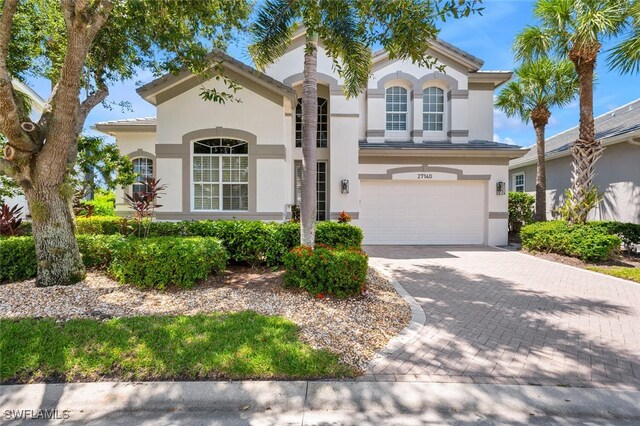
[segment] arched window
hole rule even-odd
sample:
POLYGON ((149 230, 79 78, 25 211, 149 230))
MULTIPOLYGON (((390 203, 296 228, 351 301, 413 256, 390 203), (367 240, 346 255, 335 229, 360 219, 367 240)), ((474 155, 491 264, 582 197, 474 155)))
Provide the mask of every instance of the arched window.
POLYGON ((148 191, 149 185, 150 180, 153 179, 153 160, 148 158, 140 157, 132 160, 133 164, 134 172, 136 175, 135 180, 132 187, 132 196, 135 196, 136 193, 143 193, 148 191))
POLYGON ((429 87, 424 90, 423 97, 423 131, 443 131, 444 125, 444 91, 437 87, 429 87))
MULTIPOLYGON (((317 99, 318 104, 317 121, 317 147, 322 148, 326 148, 328 145, 328 103, 326 99, 319 97, 317 99)), ((296 147, 302 147, 302 99, 299 97, 296 108, 296 147)))
POLYGON ((386 131, 407 131, 407 91, 405 88, 398 86, 394 86, 386 89, 386 131))
POLYGON ((224 138, 216 138, 196 141, 195 140, 193 148, 193 209, 201 211, 248 211, 248 145, 246 141, 224 138))

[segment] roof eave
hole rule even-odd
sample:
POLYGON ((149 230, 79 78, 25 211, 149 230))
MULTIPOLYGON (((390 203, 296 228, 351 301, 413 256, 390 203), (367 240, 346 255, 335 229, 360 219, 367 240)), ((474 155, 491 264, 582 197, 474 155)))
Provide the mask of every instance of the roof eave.
POLYGON ((499 87, 510 80, 513 75, 513 71, 477 71, 469 74, 469 83, 493 83, 495 88, 499 87))
POLYGON ((115 133, 130 132, 149 132, 151 133, 156 132, 157 126, 154 124, 137 124, 135 125, 103 123, 97 123, 90 128, 115 137, 115 133))
MULTIPOLYGON (((602 144, 604 147, 620 143, 629 142, 633 144, 640 136, 640 129, 635 131, 626 133, 609 138, 603 139, 602 144)), ((572 155, 570 149, 566 149, 561 151, 545 154, 545 161, 548 161, 572 155)), ((517 161, 513 164, 508 165, 510 170, 517 168, 525 167, 537 164, 537 157, 523 161, 517 161)))

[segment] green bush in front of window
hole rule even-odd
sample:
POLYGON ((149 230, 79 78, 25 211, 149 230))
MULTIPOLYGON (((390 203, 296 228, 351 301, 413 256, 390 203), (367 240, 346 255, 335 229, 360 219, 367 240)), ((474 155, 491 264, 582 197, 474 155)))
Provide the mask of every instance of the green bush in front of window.
POLYGON ((284 279, 287 286, 301 288, 317 296, 331 295, 341 298, 357 296, 361 295, 365 289, 368 266, 368 256, 362 251, 356 248, 347 248, 337 249, 319 245, 313 250, 305 246, 299 246, 285 254, 284 259, 285 274, 284 279))
POLYGON ((522 192, 508 192, 508 226, 510 232, 518 233, 523 225, 526 225, 532 222, 533 218, 533 212, 535 200, 535 196, 522 192))
POLYGON ((164 289, 171 285, 181 288, 189 288, 213 274, 223 271, 226 267, 228 256, 222 244, 218 239, 201 237, 158 237, 154 238, 128 238, 126 244, 119 245, 113 252, 113 259, 108 269, 109 273, 121 283, 132 284, 138 287, 164 289))

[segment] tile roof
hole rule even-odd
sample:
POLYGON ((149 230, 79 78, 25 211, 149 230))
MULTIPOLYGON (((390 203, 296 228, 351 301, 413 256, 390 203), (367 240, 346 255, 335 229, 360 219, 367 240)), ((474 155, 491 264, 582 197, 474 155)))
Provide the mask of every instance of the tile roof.
MULTIPOLYGON (((595 118, 596 140, 604 140, 635 131, 640 130, 640 98, 629 103, 612 110, 595 118)), ((546 139, 545 144, 546 155, 569 151, 571 144, 577 139, 579 126, 576 126, 546 139)), ((510 165, 513 166, 534 161, 536 161, 536 152, 532 149, 525 155, 518 159, 511 161, 510 165)), ((531 147, 535 147, 534 143, 531 147)))
POLYGON ((135 118, 115 120, 100 122, 95 123, 95 126, 112 125, 126 126, 147 125, 156 125, 157 123, 156 117, 143 117, 139 118, 135 118))

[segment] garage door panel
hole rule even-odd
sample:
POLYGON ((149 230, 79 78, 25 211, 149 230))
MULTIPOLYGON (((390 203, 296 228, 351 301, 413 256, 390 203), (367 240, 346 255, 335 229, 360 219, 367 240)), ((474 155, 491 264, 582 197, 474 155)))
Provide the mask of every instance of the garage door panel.
POLYGON ((485 184, 479 181, 428 182, 386 181, 366 181, 361 181, 361 203, 359 224, 363 229, 365 236, 364 244, 484 244, 485 205, 485 184))

